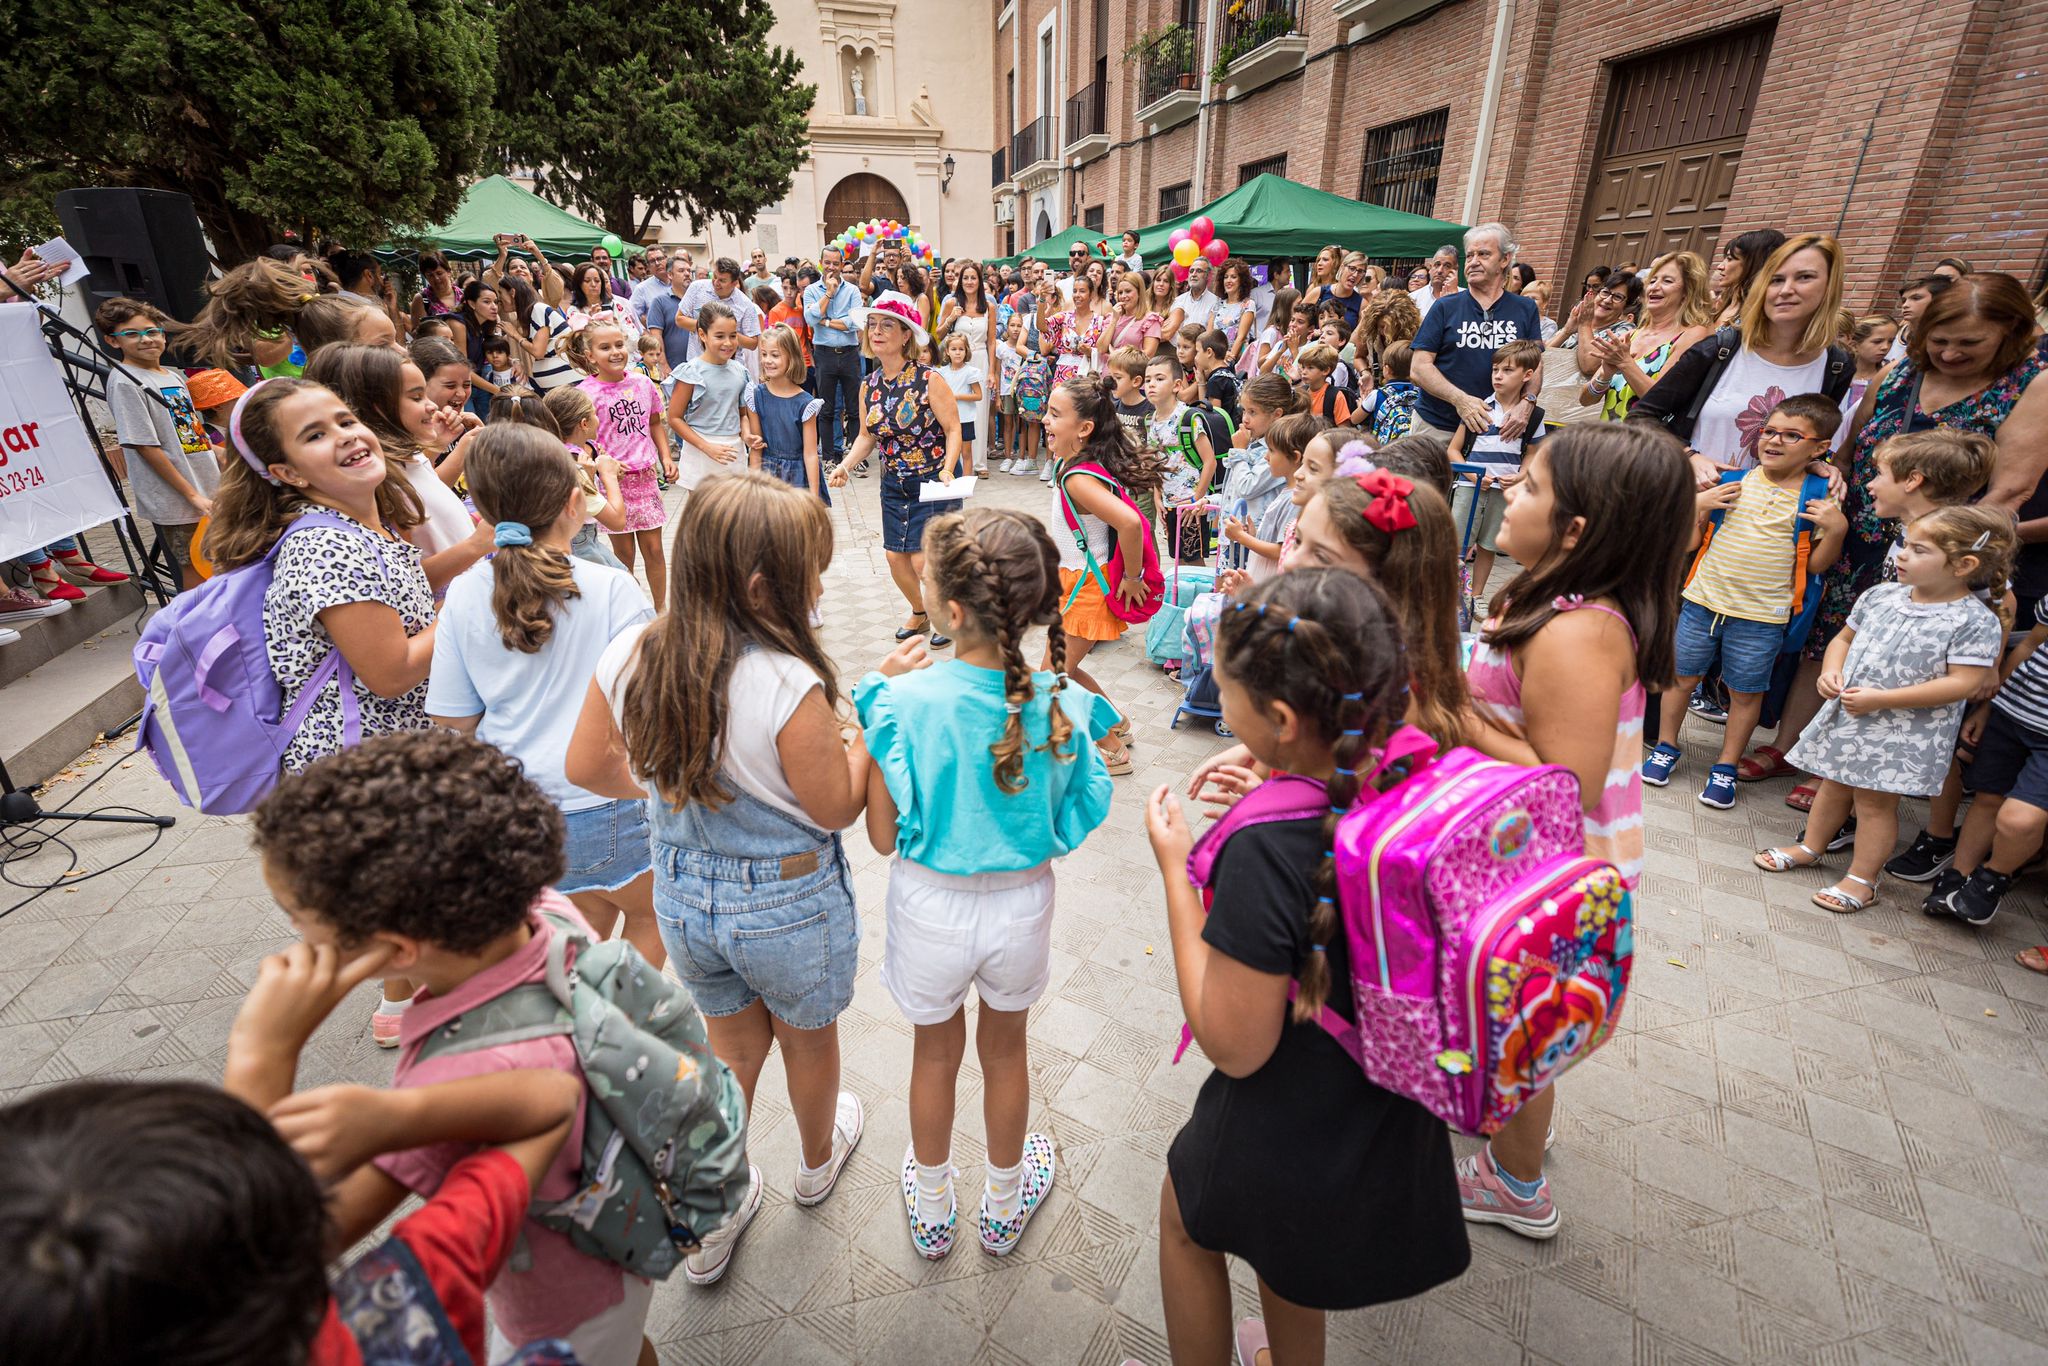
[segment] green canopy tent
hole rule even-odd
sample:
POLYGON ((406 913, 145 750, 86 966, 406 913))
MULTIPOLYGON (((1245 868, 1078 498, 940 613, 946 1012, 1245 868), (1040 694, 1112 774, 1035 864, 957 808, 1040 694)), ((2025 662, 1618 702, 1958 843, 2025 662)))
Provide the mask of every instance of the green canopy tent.
POLYGON ((1215 235, 1227 241, 1232 256, 1255 262, 1277 258, 1311 260, 1324 245, 1335 244, 1382 258, 1426 258, 1444 244, 1458 244, 1465 229, 1459 225, 1365 203, 1309 187, 1276 175, 1262 174, 1199 209, 1140 231, 1139 251, 1150 266, 1171 261, 1168 234, 1206 214, 1215 225, 1215 235))
POLYGON ((1067 265, 1069 247, 1079 242, 1095 255, 1096 244, 1105 234, 1090 231, 1075 224, 1012 258, 1018 263, 1028 259, 1062 267, 1067 265))
MULTIPOLYGON (((494 259, 498 250, 494 234, 507 233, 528 235, 548 258, 570 261, 586 258, 610 233, 553 204, 502 175, 490 175, 471 185, 451 219, 420 234, 420 244, 435 248, 452 259, 494 259)), ((414 249, 388 244, 375 253, 388 260, 414 255, 414 249)), ((625 254, 638 255, 644 248, 628 243, 625 254)))

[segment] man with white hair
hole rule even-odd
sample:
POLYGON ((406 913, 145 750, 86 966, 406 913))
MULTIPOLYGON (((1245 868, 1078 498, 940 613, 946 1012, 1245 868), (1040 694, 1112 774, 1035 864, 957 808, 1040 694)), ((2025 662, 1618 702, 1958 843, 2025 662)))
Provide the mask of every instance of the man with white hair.
MULTIPOLYGON (((1492 425, 1487 403, 1492 394, 1492 356, 1498 348, 1520 339, 1541 340, 1541 320, 1535 300, 1506 291, 1506 274, 1516 255, 1513 234, 1504 224, 1488 223, 1471 228, 1464 236, 1466 288, 1434 301, 1411 343, 1412 379, 1423 389, 1415 410, 1414 427, 1447 436, 1461 423, 1473 434, 1486 433, 1492 425)), ((1522 401, 1502 414, 1499 434, 1509 441, 1522 434, 1533 411, 1540 370, 1531 373, 1529 389, 1522 401)))
POLYGON ((1423 286, 1410 292, 1411 299, 1416 303, 1419 315, 1426 318, 1435 301, 1457 291, 1458 250, 1454 245, 1446 244, 1438 249, 1425 265, 1430 277, 1423 286))

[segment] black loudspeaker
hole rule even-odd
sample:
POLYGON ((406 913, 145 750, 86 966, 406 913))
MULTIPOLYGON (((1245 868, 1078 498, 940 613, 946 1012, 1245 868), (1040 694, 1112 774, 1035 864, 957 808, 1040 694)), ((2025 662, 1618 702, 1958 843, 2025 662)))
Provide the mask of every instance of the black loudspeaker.
POLYGON ((205 286, 210 262, 203 232, 189 196, 176 192, 135 188, 77 188, 58 193, 54 202, 67 241, 79 252, 91 274, 83 283, 89 313, 106 299, 123 296, 151 302, 177 320, 191 323, 208 299, 205 286))

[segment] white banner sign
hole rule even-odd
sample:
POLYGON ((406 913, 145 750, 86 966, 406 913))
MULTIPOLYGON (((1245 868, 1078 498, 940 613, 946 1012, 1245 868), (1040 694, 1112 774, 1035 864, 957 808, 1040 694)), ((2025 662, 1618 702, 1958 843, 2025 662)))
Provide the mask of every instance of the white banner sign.
POLYGON ((67 390, 61 370, 42 333, 37 308, 23 303, 0 304, 0 563, 78 532, 120 518, 124 510, 107 478, 67 390))

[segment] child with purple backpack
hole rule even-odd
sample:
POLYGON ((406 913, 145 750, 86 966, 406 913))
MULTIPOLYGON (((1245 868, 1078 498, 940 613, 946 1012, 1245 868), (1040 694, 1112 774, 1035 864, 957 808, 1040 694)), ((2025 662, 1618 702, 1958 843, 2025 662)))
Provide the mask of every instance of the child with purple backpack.
POLYGON ((1246 1319, 1235 1330, 1237 1361, 1321 1359, 1325 1313, 1413 1296, 1462 1274, 1469 1260, 1446 1124, 1421 1104, 1379 1087, 1318 1020, 1326 1009, 1347 1025, 1356 1019, 1349 946, 1339 926, 1333 844, 1337 815, 1353 804, 1365 758, 1400 724, 1406 679, 1397 618, 1377 587, 1342 569, 1297 569, 1257 586, 1224 613, 1215 665, 1225 719, 1259 762, 1317 790, 1329 813, 1246 823, 1196 848, 1178 801, 1161 785, 1147 803, 1147 829, 1167 887, 1168 917, 1183 1006, 1193 1038, 1216 1067, 1171 1148, 1161 1200, 1160 1269, 1168 1338, 1175 1361, 1225 1361, 1233 1341, 1226 1255, 1239 1256, 1256 1271, 1263 1319, 1246 1319), (1189 875, 1192 850, 1213 897, 1207 913, 1189 875))

